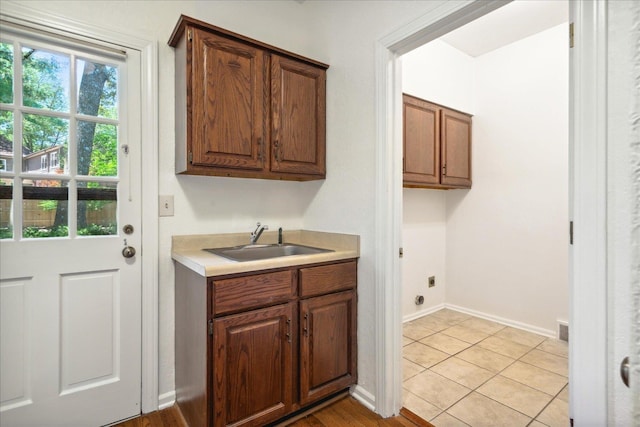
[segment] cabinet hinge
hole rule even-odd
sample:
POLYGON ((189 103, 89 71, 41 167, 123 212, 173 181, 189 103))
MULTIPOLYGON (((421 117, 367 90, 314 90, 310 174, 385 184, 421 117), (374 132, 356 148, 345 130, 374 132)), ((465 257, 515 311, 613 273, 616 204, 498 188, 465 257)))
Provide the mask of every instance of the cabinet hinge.
POLYGON ((193 38, 192 30, 190 29, 188 29, 187 32, 187 38, 189 42, 191 42, 193 38))
POLYGON ((212 319, 208 320, 208 334, 212 336, 214 332, 214 324, 212 319))
POLYGON ((569 24, 569 47, 572 48, 574 47, 574 24, 573 22, 569 24))
POLYGON ((192 152, 188 152, 188 162, 192 164, 193 162, 193 154, 192 152))
POLYGON ((569 228, 570 245, 573 245, 573 237, 574 233, 573 228, 573 221, 570 221, 569 228))

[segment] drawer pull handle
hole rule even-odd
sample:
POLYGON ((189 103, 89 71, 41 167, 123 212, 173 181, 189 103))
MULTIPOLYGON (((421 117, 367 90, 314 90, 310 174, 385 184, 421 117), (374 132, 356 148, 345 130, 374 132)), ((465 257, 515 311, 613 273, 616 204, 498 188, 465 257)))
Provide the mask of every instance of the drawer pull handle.
POLYGON ((291 342, 291 319, 289 318, 288 317, 286 322, 287 324, 287 332, 286 334, 287 340, 290 344, 291 342))

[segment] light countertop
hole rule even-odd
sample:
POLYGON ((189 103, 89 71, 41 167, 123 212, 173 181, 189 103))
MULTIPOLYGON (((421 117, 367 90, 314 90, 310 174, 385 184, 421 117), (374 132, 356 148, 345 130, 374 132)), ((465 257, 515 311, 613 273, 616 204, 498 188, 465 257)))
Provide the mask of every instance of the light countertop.
MULTIPOLYGON (((285 267, 335 261, 359 257, 359 236, 355 235, 301 230, 283 231, 283 242, 328 249, 334 251, 316 254, 287 256, 253 261, 238 262, 210 253, 203 249, 229 247, 248 244, 250 233, 213 234, 207 235, 185 235, 172 237, 172 258, 183 265, 201 275, 207 277, 285 267)), ((265 231, 260 238, 259 244, 270 244, 277 243, 277 231, 265 231)))

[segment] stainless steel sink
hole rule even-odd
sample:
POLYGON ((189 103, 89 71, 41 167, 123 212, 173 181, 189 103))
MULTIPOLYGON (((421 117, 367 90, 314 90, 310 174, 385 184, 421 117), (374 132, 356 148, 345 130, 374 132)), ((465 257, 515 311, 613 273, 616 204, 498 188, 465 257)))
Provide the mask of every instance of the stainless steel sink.
POLYGON ((271 245, 251 245, 220 248, 203 249, 206 251, 229 259, 234 261, 245 262, 286 256, 316 254, 321 253, 334 252, 331 250, 313 247, 295 244, 273 244, 271 245))

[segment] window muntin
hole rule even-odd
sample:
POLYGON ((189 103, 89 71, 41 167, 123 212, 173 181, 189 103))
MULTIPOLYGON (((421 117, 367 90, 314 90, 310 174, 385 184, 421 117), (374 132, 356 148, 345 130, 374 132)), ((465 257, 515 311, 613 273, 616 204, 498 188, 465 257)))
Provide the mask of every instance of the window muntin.
POLYGON ((117 198, 119 183, 119 142, 122 125, 119 121, 121 82, 119 77, 125 65, 124 60, 114 60, 113 55, 88 54, 83 48, 71 49, 69 43, 43 42, 41 37, 31 39, 23 33, 12 34, 3 30, 0 35, 0 76, 4 78, 0 86, 0 158, 5 167, 0 170, 0 239, 26 239, 48 237, 69 237, 117 234, 117 198), (22 221, 14 235, 14 225, 9 222, 14 218, 22 221), (23 190, 16 193, 7 189, 16 186, 23 190), (36 216, 40 218, 39 222, 28 219, 36 216))

